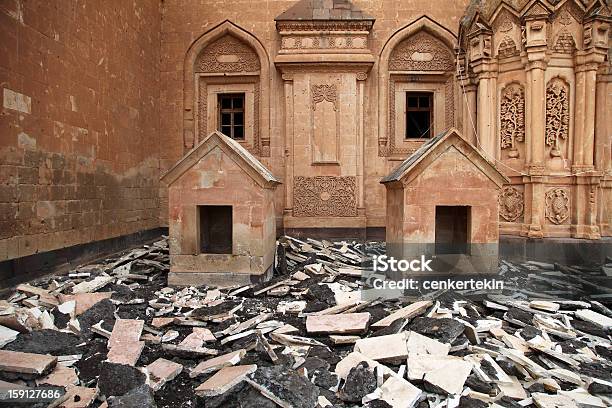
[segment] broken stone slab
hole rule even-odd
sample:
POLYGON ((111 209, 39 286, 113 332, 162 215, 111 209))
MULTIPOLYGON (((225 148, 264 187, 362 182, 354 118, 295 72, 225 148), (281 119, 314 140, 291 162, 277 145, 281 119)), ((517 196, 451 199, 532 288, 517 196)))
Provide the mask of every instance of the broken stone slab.
POLYGON ((406 335, 406 343, 409 355, 417 355, 422 354, 440 356, 448 355, 451 347, 449 344, 443 343, 436 340, 420 334, 416 332, 408 332, 406 335))
POLYGON ((0 371, 9 373, 24 374, 35 374, 40 375, 48 373, 54 368, 57 362, 57 357, 39 354, 4 350, 0 350, 0 371))
POLYGON ((306 337, 298 336, 273 332, 269 334, 271 338, 278 343, 288 346, 304 345, 307 346, 324 346, 326 345, 314 339, 306 337))
POLYGON ((535 405, 540 408, 578 408, 574 400, 567 396, 563 395, 551 395, 543 393, 532 393, 531 396, 535 405))
POLYGON ((208 357, 212 355, 216 355, 220 352, 214 349, 210 349, 205 347, 200 347, 196 348, 186 347, 180 345, 166 344, 162 344, 162 349, 170 354, 178 357, 189 358, 199 358, 208 357))
POLYGON ((363 313, 349 313, 337 315, 307 316, 306 323, 307 333, 345 334, 364 333, 367 329, 368 323, 370 319, 370 312, 365 312, 363 313))
POLYGON ((146 380, 146 375, 139 369, 129 365, 118 364, 107 362, 103 362, 97 384, 101 394, 107 397, 114 396, 120 396, 141 385, 145 384, 146 380))
POLYGON ((62 408, 85 408, 90 407, 95 398, 96 398, 98 394, 97 389, 78 386, 72 386, 66 390, 65 394, 57 400, 50 404, 47 408, 53 408, 57 407, 62 408))
POLYGON ((422 391, 420 389, 404 379, 394 376, 390 376, 383 384, 380 388, 381 392, 380 399, 388 404, 393 408, 411 408, 416 406, 422 395, 422 391))
POLYGON ((557 394, 569 397, 580 407, 598 407, 605 408, 609 407, 600 397, 589 394, 587 390, 581 387, 571 390, 559 390, 557 394))
POLYGON ((410 319, 421 314, 425 312, 427 308, 434 304, 429 300, 425 301, 418 301, 398 310, 394 312, 390 315, 372 324, 372 328, 381 328, 389 326, 390 324, 399 319, 410 319))
POLYGON ((444 343, 451 343, 460 335, 464 332, 465 326, 457 320, 450 318, 442 318, 438 319, 426 317, 417 317, 409 325, 410 330, 432 338, 434 338, 444 343))
POLYGON ((108 408, 131 408, 135 407, 142 408, 158 408, 154 398, 153 390, 148 385, 141 385, 131 390, 122 396, 115 396, 111 397, 107 400, 108 404, 108 408))
POLYGON ((300 375, 295 371, 282 366, 274 366, 272 367, 261 367, 247 376, 246 381, 263 395, 281 407, 286 408, 312 408, 316 406, 319 394, 319 388, 303 376, 300 375))
POLYGON ((17 339, 19 332, 4 326, 0 325, 0 348, 2 348, 9 343, 17 339))
POLYGON ((336 366, 334 371, 338 376, 340 378, 346 380, 347 377, 351 369, 356 366, 363 361, 367 362, 369 366, 376 369, 381 366, 382 373, 386 376, 396 374, 391 369, 386 366, 381 364, 361 353, 356 351, 352 351, 354 352, 349 353, 345 358, 338 362, 336 366))
POLYGON ((517 400, 523 400, 529 397, 528 396, 525 390, 522 385, 519 381, 516 376, 509 376, 511 382, 498 382, 496 383, 500 390, 506 396, 512 399, 517 400))
POLYGON ((156 317, 152 319, 151 324, 152 326, 157 328, 161 328, 173 323, 175 319, 176 318, 170 317, 156 317))
POLYGON ((189 376, 192 378, 202 375, 217 371, 225 367, 233 366, 239 363, 242 358, 246 355, 246 349, 241 349, 230 353, 223 355, 201 362, 195 367, 190 371, 189 376))
POLYGON ((52 372, 46 376, 42 378, 36 379, 36 383, 38 386, 45 385, 58 386, 62 387, 67 388, 71 386, 79 384, 79 379, 76 372, 74 368, 65 367, 58 364, 52 372))
POLYGON ((209 329, 205 328, 198 327, 194 327, 192 332, 181 341, 180 346, 188 348, 200 348, 204 343, 216 341, 215 337, 209 329))
POLYGON ((582 309, 578 310, 574 313, 576 317, 580 319, 597 325, 603 328, 608 329, 612 328, 612 318, 588 309, 582 309))
POLYGON ((538 300, 534 300, 529 303, 529 307, 530 307, 534 309, 542 310, 550 312, 555 312, 559 310, 561 306, 557 303, 548 301, 538 300))
POLYGON ((371 359, 377 361, 389 361, 391 362, 405 360, 408 356, 408 351, 406 339, 406 332, 395 334, 361 339, 356 342, 354 347, 354 351, 358 352, 371 359))
POLYGON ((162 388, 165 384, 178 376, 183 371, 183 365, 163 358, 159 358, 152 363, 145 367, 148 374, 148 384, 155 392, 162 388))
POLYGON ((107 360, 112 363, 129 365, 134 367, 138 361, 143 350, 145 345, 145 341, 138 341, 136 342, 125 342, 115 343, 109 351, 107 355, 107 360))
POLYGON ((463 389, 464 384, 472 369, 472 364, 462 359, 453 356, 435 357, 419 355, 410 359, 408 365, 408 379, 423 379, 427 388, 433 392, 441 392, 447 395, 454 394, 460 394, 463 389))
POLYGON ((97 293, 90 293, 68 294, 60 294, 58 295, 60 302, 64 303, 71 301, 75 301, 76 303, 75 315, 78 316, 82 314, 89 309, 94 305, 99 302, 105 299, 109 299, 113 292, 99 292, 97 293))
POLYGON ((110 276, 106 276, 102 275, 103 276, 98 276, 91 280, 82 282, 76 285, 72 289, 72 293, 74 294, 95 292, 105 286, 114 281, 114 278, 110 276))
POLYGON ((144 320, 124 319, 116 319, 110 338, 107 344, 107 348, 112 349, 116 345, 130 343, 137 343, 140 339, 144 325, 144 320))
POLYGON ((21 284, 16 287, 17 291, 25 293, 29 295, 35 295, 42 296, 49 295, 49 291, 45 289, 37 287, 27 284, 21 284))
POLYGON ((358 340, 362 339, 361 338, 360 336, 340 335, 330 335, 329 337, 332 342, 336 345, 340 345, 353 344, 358 340))
POLYGON ((240 365, 238 366, 224 367, 195 389, 195 394, 202 396, 208 396, 208 397, 220 395, 226 392, 231 388, 244 380, 248 374, 255 372, 257 369, 257 365, 240 365))

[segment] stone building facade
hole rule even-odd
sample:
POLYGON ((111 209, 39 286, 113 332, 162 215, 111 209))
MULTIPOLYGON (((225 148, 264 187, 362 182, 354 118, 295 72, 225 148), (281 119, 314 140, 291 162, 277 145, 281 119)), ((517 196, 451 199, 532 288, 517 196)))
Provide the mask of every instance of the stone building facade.
POLYGON ((511 180, 499 195, 500 233, 530 237, 569 237, 595 239, 611 234, 610 139, 612 132, 609 118, 611 104, 608 47, 610 32, 609 7, 602 1, 485 1, 443 6, 437 1, 432 10, 420 2, 394 2, 327 0, 295 2, 269 1, 266 9, 256 10, 245 19, 230 7, 215 8, 215 1, 187 13, 171 3, 164 5, 169 21, 162 29, 171 33, 161 37, 167 62, 162 68, 162 84, 169 99, 161 103, 175 108, 165 112, 162 123, 170 127, 172 135, 183 138, 172 143, 185 151, 210 130, 220 128, 217 101, 220 94, 242 93, 246 101, 243 143, 278 175, 283 175, 284 187, 277 192, 278 225, 288 229, 354 228, 385 227, 385 192, 378 181, 430 137, 454 126, 511 180), (201 16, 218 23, 198 31, 193 27, 201 16), (179 23, 191 28, 189 32, 181 29, 179 23))
POLYGON ((158 178, 214 129, 229 132, 283 182, 274 195, 277 227, 288 229, 384 229, 386 217, 385 188, 378 182, 430 137, 454 126, 510 179, 499 196, 501 233, 527 237, 569 237, 595 239, 611 235, 612 199, 612 67, 610 63, 610 4, 605 0, 452 0, 442 1, 402 0, 163 0, 80 2, 6 0, 0 3, 0 83, 3 101, 0 123, 0 261, 12 260, 61 248, 115 238, 167 225, 168 192, 158 178))

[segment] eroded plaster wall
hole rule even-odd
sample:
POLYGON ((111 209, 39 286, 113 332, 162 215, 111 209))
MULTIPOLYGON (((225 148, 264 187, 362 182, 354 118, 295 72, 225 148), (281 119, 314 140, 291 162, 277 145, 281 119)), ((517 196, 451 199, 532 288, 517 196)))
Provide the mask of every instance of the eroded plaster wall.
POLYGON ((26 0, 2 0, 0 6, 0 90, 2 101, 0 113, 0 261, 154 228, 159 225, 159 159, 160 144, 159 121, 160 1, 156 0, 122 1, 26 0))
MULTIPOLYGON (((208 0, 165 0, 162 5, 163 18, 162 24, 161 99, 161 131, 165 139, 161 159, 162 169, 168 168, 184 155, 183 121, 184 60, 191 44, 211 29, 228 20, 255 37, 261 43, 267 54, 270 66, 270 126, 261 132, 269 132, 270 157, 259 157, 279 178, 285 179, 286 148, 284 139, 285 123, 284 111, 285 101, 284 82, 273 62, 280 46, 280 37, 276 29, 274 18, 296 3, 292 0, 230 1, 208 0)), ((393 34, 425 14, 455 35, 459 27, 459 20, 464 13, 468 1, 449 0, 432 2, 397 0, 354 0, 353 4, 376 19, 370 38, 370 50, 377 59, 365 82, 364 156, 367 157, 364 174, 365 209, 368 226, 385 226, 385 188, 379 184, 380 179, 400 162, 378 156, 378 58, 385 44, 393 34)), ((276 190, 276 206, 278 215, 282 216, 282 209, 286 207, 283 187, 276 190)), ((162 190, 161 200, 165 203, 167 192, 162 190)), ((162 204, 162 211, 167 205, 162 204)))

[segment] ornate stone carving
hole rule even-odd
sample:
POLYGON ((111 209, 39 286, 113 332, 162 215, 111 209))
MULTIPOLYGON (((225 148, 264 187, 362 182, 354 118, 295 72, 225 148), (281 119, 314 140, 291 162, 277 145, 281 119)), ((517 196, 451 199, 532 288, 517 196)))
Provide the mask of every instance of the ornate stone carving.
POLYGON ((500 216, 505 220, 509 222, 515 221, 524 214, 524 202, 523 193, 514 187, 510 186, 505 186, 500 192, 498 197, 500 216))
POLYGON ((570 202, 568 192, 562 188, 553 188, 546 192, 545 198, 546 206, 546 217, 554 224, 560 224, 569 218, 570 210, 570 202))
POLYGON ((558 36, 553 48, 556 52, 568 54, 572 54, 576 49, 576 45, 573 37, 570 32, 564 29, 558 36))
POLYGON ((389 70, 394 71, 444 71, 453 70, 454 66, 454 59, 450 50, 439 40, 425 31, 421 31, 399 43, 392 52, 389 61, 389 70))
POLYGON ((335 84, 327 85, 329 84, 322 84, 318 85, 314 83, 311 87, 311 102, 312 110, 316 110, 316 105, 324 100, 333 103, 335 111, 337 111, 337 88, 335 84))
POLYGON ((561 78, 557 77, 550 80, 547 86, 546 93, 546 145, 551 146, 551 156, 556 157, 560 156, 560 139, 564 140, 568 138, 569 132, 569 87, 561 78))
POLYGON ((454 87, 453 81, 450 79, 445 82, 445 126, 448 128, 454 126, 454 115, 455 111, 454 106, 454 87))
POLYGON ((498 49, 498 57, 503 58, 519 55, 519 50, 518 50, 514 41, 511 37, 507 36, 500 42, 498 49))
POLYGON ((318 176, 312 177, 296 176, 294 179, 294 192, 293 215, 297 217, 344 217, 357 216, 356 193, 356 178, 352 176, 339 177, 331 176, 318 176))
POLYGON ((505 33, 511 31, 513 27, 513 24, 511 20, 506 16, 504 16, 499 25, 499 29, 500 31, 505 33))
POLYGON ((228 72, 254 72, 260 70, 260 62, 258 56, 254 50, 246 44, 231 35, 226 35, 210 43, 200 54, 196 63, 195 68, 197 72, 213 73, 228 72))
POLYGON ((501 92, 500 111, 500 140, 502 149, 509 149, 509 157, 514 158, 518 157, 519 153, 516 144, 524 141, 525 131, 524 113, 525 111, 525 100, 523 87, 516 82, 505 87, 501 92))

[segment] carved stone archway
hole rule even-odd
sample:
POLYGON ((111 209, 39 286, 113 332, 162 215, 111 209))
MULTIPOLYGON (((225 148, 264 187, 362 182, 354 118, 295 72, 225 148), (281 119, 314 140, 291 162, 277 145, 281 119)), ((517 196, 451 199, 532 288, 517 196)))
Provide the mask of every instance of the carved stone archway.
MULTIPOLYGON (((422 16, 393 34, 385 44, 380 54, 378 74, 378 89, 379 119, 378 132, 379 156, 392 156, 397 155, 402 158, 410 154, 417 147, 411 148, 393 146, 395 135, 391 134, 394 128, 394 114, 393 103, 389 98, 394 98, 395 88, 395 81, 391 78, 396 67, 404 75, 424 77, 424 73, 429 80, 441 83, 444 95, 444 118, 443 122, 445 129, 455 125, 454 115, 455 103, 453 75, 454 71, 454 58, 453 51, 457 43, 457 39, 455 35, 426 16, 422 16), (407 61, 403 64, 397 60, 392 64, 397 49, 403 47, 414 52, 414 54, 424 54, 420 48, 423 44, 430 45, 434 54, 439 53, 444 54, 443 58, 448 58, 448 63, 442 67, 438 57, 427 61, 407 61), (414 47, 407 43, 411 38, 420 40, 415 42, 414 47)), ((444 129, 435 129, 436 133, 444 129)))
MULTIPOLYGON (((184 64, 183 126, 183 134, 184 148, 187 152, 194 146, 198 138, 198 102, 197 92, 199 84, 199 77, 196 66, 203 50, 212 45, 217 46, 216 42, 224 37, 236 42, 235 47, 242 43, 253 50, 259 61, 258 72, 249 72, 249 74, 257 74, 258 78, 255 88, 257 102, 255 124, 258 136, 251 150, 257 155, 266 157, 270 155, 270 83, 271 79, 270 72, 270 60, 265 49, 259 40, 251 34, 236 25, 230 21, 226 20, 202 35, 191 45, 186 54, 184 64)), ((239 69, 248 69, 248 64, 245 65, 239 69)))

